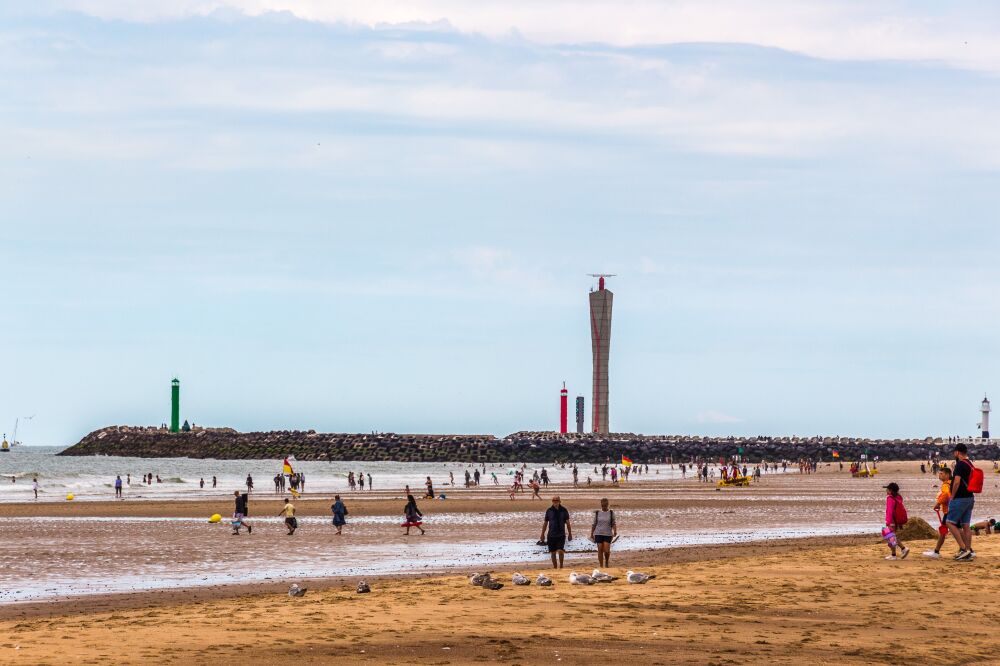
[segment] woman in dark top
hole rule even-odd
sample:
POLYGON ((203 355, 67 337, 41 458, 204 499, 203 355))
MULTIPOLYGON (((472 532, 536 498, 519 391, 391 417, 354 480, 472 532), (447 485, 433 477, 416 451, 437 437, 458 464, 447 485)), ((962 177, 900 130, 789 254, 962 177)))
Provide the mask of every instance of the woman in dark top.
POLYGON ((407 495, 408 502, 404 508, 404 513, 407 520, 401 525, 407 529, 404 535, 409 535, 410 527, 415 527, 420 530, 421 536, 426 532, 422 527, 422 514, 419 510, 413 495, 407 495))
POLYGON ((337 536, 342 534, 342 528, 346 523, 345 517, 348 513, 348 510, 342 501, 340 495, 335 495, 335 501, 331 508, 333 516, 332 523, 335 527, 337 536))

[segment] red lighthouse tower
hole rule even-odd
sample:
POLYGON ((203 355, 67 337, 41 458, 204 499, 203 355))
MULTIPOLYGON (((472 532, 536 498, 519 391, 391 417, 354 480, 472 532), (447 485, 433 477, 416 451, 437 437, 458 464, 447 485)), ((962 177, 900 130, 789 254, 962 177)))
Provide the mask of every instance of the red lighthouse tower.
POLYGON ((564 381, 563 387, 560 393, 560 433, 565 435, 568 431, 568 393, 564 381))

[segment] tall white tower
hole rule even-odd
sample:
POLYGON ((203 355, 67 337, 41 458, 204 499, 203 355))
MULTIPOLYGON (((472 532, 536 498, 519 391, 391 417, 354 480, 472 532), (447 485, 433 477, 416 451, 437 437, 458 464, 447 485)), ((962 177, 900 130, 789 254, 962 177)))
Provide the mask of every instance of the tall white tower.
POLYGON ((981 424, 980 422, 981 435, 983 439, 989 439, 990 436, 989 431, 989 423, 990 403, 987 397, 984 394, 984 398, 981 404, 981 424))

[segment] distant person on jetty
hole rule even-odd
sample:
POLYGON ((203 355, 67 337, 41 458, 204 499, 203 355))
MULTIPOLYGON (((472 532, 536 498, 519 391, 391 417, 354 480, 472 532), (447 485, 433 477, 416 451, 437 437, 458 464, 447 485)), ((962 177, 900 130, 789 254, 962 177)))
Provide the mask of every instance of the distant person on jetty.
POLYGON ((252 534, 252 525, 244 519, 248 514, 248 495, 240 493, 237 489, 234 493, 235 502, 232 525, 233 528, 232 535, 239 535, 240 527, 244 526, 247 528, 248 534, 252 534))
POLYGON ((972 476, 973 466, 967 455, 967 446, 963 443, 959 443, 954 448, 953 452, 956 462, 952 471, 951 498, 946 518, 946 522, 959 547, 959 552, 953 559, 958 560, 968 560, 976 558, 972 543, 972 534, 971 527, 975 496, 969 488, 969 483, 972 476))
POLYGON ((415 527, 420 530, 421 535, 425 534, 425 530, 422 527, 422 514, 419 509, 413 495, 407 495, 407 503, 404 508, 405 521, 401 526, 406 528, 404 535, 408 536, 410 533, 410 528, 415 527))
POLYGON ((252 475, 248 474, 246 480, 247 493, 252 493, 253 487, 253 482, 252 475))
POLYGON ((115 494, 116 498, 122 498, 123 483, 120 475, 117 475, 114 484, 115 494))
POLYGON ((297 528, 297 520, 295 516, 295 508, 290 498, 286 498, 285 503, 281 511, 279 512, 278 517, 284 517, 284 522, 288 531, 287 535, 293 535, 297 528))
POLYGON ((561 498, 555 495, 552 499, 552 505, 546 510, 540 540, 546 544, 554 568, 562 568, 565 554, 565 545, 567 540, 572 540, 572 533, 570 521, 570 515, 567 509, 561 505, 561 498))
POLYGON ((897 560, 896 551, 897 545, 901 550, 900 559, 905 559, 909 553, 909 549, 898 539, 898 533, 908 520, 903 500, 899 493, 899 485, 893 482, 885 486, 886 492, 886 502, 885 523, 887 531, 883 530, 883 535, 886 539, 891 554, 884 559, 891 560, 897 560))
POLYGON ((952 474, 950 469, 943 468, 938 471, 938 477, 941 483, 935 503, 934 508, 939 520, 939 536, 934 549, 923 553, 924 556, 937 559, 941 557, 940 551, 944 543, 949 532, 944 516, 947 512, 950 499, 952 474))
POLYGON ((602 498, 600 502, 601 509, 596 511, 591 530, 591 540, 596 543, 599 562, 599 567, 608 567, 612 541, 617 535, 617 526, 614 511, 609 509, 609 502, 607 498, 602 498))
POLYGON ((332 523, 336 529, 336 535, 341 535, 343 526, 346 524, 346 515, 348 514, 348 510, 342 501, 340 495, 335 495, 335 501, 331 507, 332 515, 332 523))

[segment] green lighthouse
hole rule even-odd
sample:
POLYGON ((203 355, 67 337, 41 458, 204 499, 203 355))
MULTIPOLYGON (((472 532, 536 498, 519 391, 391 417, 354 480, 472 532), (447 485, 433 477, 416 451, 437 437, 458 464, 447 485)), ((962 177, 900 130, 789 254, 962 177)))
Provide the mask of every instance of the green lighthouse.
POLYGON ((178 433, 180 429, 179 392, 179 380, 175 377, 171 383, 171 413, 170 432, 178 433))

